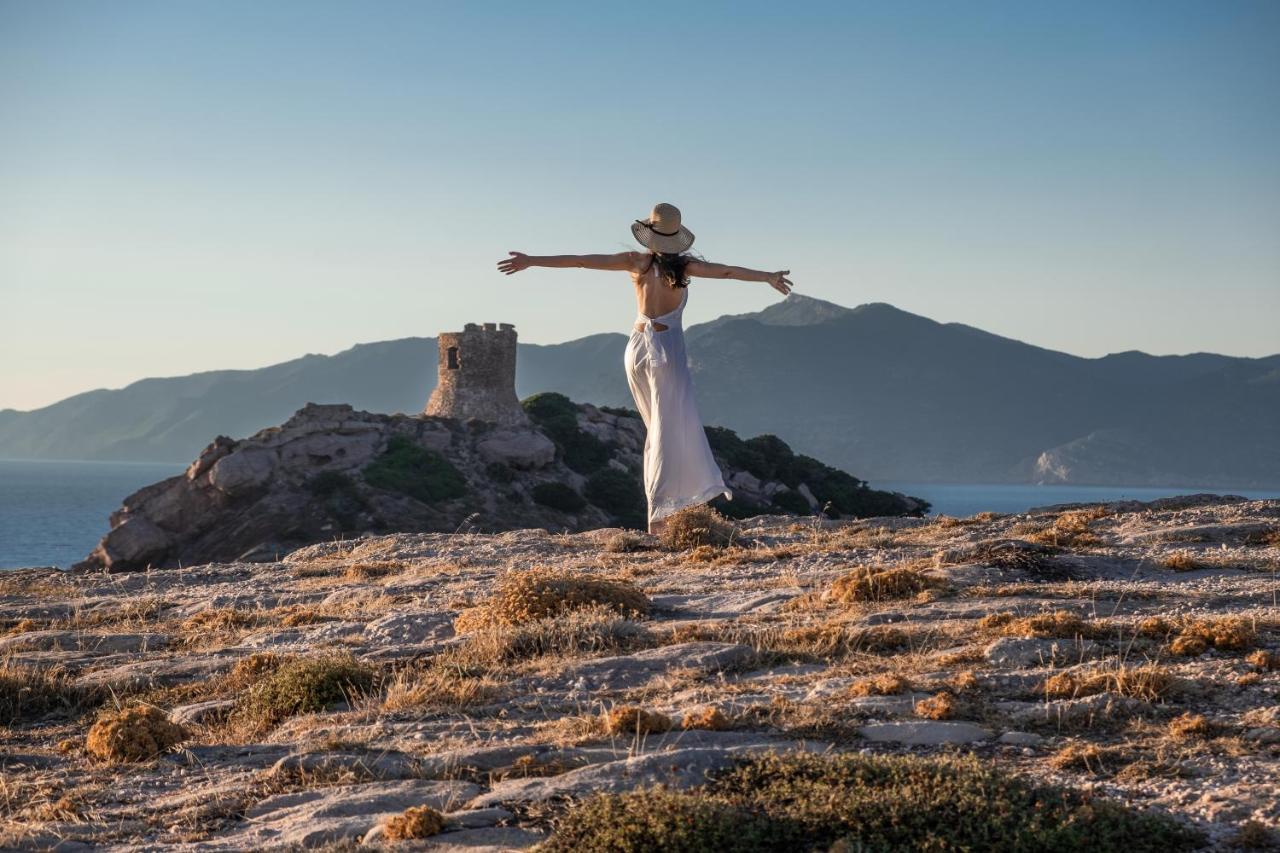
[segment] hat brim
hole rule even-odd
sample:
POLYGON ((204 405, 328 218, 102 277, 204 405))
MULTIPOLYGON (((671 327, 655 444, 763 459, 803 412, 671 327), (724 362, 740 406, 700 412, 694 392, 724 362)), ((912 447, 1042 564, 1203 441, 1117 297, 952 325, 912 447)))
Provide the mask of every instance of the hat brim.
POLYGON ((695 235, 682 225, 675 235, 662 235, 655 232, 643 222, 632 222, 631 229, 634 237, 643 246, 655 252, 666 254, 678 254, 687 250, 694 243, 695 235))

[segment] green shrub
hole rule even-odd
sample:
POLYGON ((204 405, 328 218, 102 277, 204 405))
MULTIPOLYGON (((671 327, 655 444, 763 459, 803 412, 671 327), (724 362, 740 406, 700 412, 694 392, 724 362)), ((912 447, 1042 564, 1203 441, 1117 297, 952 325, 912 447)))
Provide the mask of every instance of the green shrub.
POLYGON ((562 851, 730 851, 734 853, 839 849, 851 851, 946 850, 1072 851, 1136 853, 1190 850, 1204 842, 1200 834, 1165 816, 1146 814, 1089 794, 1041 784, 1008 775, 972 757, 931 759, 907 756, 819 755, 794 754, 786 756, 769 755, 747 760, 701 788, 679 793, 661 788, 595 796, 572 808, 556 825, 555 834, 540 849, 554 853, 562 851))
POLYGON ((774 506, 786 512, 798 515, 809 515, 813 512, 808 501, 797 491, 778 492, 771 500, 774 506))
POLYGON ((620 417, 626 417, 640 419, 641 417, 637 410, 625 407, 604 406, 600 406, 600 411, 620 417))
POLYGON ((371 689, 375 681, 375 672, 371 667, 347 655, 288 659, 239 696, 232 716, 242 725, 255 732, 264 732, 288 717, 305 713, 322 711, 331 705, 350 699, 371 689))
POLYGON ((393 436, 385 452, 364 469, 363 476, 368 485, 407 495, 425 503, 431 503, 458 497, 466 493, 466 482, 460 472, 440 453, 424 448, 405 436, 393 436))
POLYGON ((591 475, 586 485, 585 496, 592 503, 610 513, 620 526, 642 529, 647 525, 647 501, 641 481, 634 475, 608 466, 591 475))
POLYGON ((360 492, 357 483, 348 475, 335 471, 322 471, 311 478, 307 487, 319 501, 326 512, 346 528, 356 527, 357 515, 368 508, 368 502, 360 492))
POLYGON ((607 464, 611 454, 610 447, 594 436, 580 429, 577 422, 578 407, 567 396, 554 392, 544 392, 522 400, 522 406, 529 417, 557 446, 565 463, 570 469, 582 474, 589 474, 600 469, 607 464))
POLYGON ((735 496, 731 501, 720 495, 709 503, 711 507, 729 519, 744 519, 768 513, 769 509, 764 506, 747 501, 741 497, 735 496))
MULTIPOLYGON (((891 492, 869 489, 864 482, 846 472, 831 467, 812 457, 796 453, 779 437, 767 434, 744 440, 731 430, 719 427, 705 427, 707 437, 714 454, 731 467, 745 470, 762 481, 779 481, 793 489, 803 483, 809 486, 820 506, 828 505, 828 514, 835 516, 867 517, 904 514, 908 510, 903 501, 891 492)), ((775 499, 774 504, 793 513, 810 514, 810 507, 800 509, 798 503, 781 504, 775 499)), ((924 506, 919 515, 929 510, 928 502, 920 501, 924 506)), ((746 517, 735 512, 733 517, 746 517)))
POLYGON ((580 494, 567 484, 553 481, 540 483, 533 487, 532 492, 533 500, 538 504, 566 512, 575 512, 585 507, 587 502, 580 494))

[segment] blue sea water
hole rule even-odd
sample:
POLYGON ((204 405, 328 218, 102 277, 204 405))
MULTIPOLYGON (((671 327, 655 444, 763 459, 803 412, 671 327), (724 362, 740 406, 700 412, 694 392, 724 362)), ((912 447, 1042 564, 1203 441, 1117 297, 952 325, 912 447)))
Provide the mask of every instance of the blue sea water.
POLYGON ((870 482, 872 488, 896 491, 930 501, 932 513, 961 517, 984 511, 992 511, 1004 514, 1019 513, 1033 507, 1061 504, 1127 500, 1147 501, 1170 496, 1205 493, 1238 495, 1254 499, 1280 498, 1280 490, 1243 490, 1226 487, 1121 487, 1099 486, 999 484, 943 484, 896 482, 870 482))
MULTIPOLYGON (((62 461, 0 461, 0 569, 33 566, 66 567, 84 558, 108 529, 108 515, 120 506, 122 499, 143 486, 182 472, 184 465, 169 463, 129 463, 62 461)), ((1280 491, 1244 491, 1226 488, 1138 488, 1013 485, 972 485, 872 482, 874 488, 891 489, 927 499, 933 504, 932 512, 961 517, 985 510, 1010 513, 1049 504, 1124 499, 1149 500, 1160 497, 1198 492, 1233 493, 1255 498, 1280 498, 1280 491)))
POLYGON ((0 461, 0 569, 33 566, 68 566, 86 557, 108 529, 108 515, 119 507, 124 498, 141 487, 181 473, 185 466, 173 463, 133 463, 66 461, 0 461))

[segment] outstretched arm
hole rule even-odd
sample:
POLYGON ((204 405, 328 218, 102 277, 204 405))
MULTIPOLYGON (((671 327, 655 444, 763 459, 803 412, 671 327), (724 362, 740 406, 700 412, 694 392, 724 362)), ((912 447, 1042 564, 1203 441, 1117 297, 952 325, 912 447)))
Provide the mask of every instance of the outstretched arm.
POLYGON ((509 275, 534 266, 561 268, 579 268, 615 271, 636 271, 640 252, 627 252, 612 254, 534 256, 512 251, 509 258, 498 262, 498 269, 503 273, 509 275))
POLYGON ((787 296, 794 285, 786 276, 790 274, 789 270, 770 272, 697 260, 693 260, 686 267, 686 273, 691 276, 710 278, 723 278, 757 282, 766 282, 777 291, 787 296))

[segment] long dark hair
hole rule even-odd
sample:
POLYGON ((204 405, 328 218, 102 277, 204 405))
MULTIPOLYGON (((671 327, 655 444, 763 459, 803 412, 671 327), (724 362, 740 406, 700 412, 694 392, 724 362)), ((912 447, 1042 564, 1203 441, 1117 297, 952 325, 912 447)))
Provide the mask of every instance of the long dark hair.
POLYGON ((688 253, 678 253, 674 254, 654 252, 651 256, 651 264, 656 263, 661 277, 671 288, 680 288, 687 287, 690 279, 686 273, 686 267, 694 257, 688 253))

